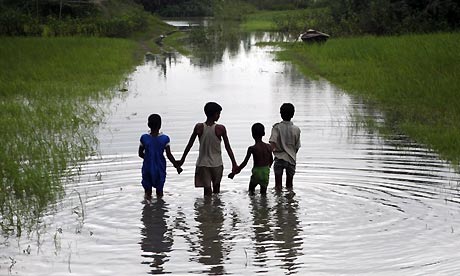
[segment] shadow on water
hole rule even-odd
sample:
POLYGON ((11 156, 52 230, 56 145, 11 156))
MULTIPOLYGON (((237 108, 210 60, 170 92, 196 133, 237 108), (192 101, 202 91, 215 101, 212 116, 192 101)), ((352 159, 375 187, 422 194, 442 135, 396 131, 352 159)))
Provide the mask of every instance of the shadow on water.
POLYGON ((150 204, 145 204, 142 213, 142 221, 144 226, 141 230, 142 239, 141 242, 141 248, 143 252, 142 257, 147 258, 143 263, 151 266, 151 274, 164 274, 164 265, 169 259, 168 253, 171 252, 173 244, 172 230, 167 226, 168 211, 168 207, 164 200, 159 199, 154 201, 150 204))

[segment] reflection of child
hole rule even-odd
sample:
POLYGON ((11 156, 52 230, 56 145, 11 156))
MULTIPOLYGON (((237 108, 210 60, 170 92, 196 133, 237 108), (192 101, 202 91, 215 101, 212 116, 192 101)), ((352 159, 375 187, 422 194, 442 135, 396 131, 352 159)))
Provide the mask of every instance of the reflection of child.
POLYGON ((220 192, 220 184, 223 172, 223 165, 221 149, 221 141, 224 141, 225 148, 232 162, 232 172, 236 167, 236 162, 230 145, 225 126, 216 123, 220 117, 222 107, 218 104, 214 102, 207 102, 204 109, 207 118, 205 122, 196 124, 180 161, 178 165, 182 165, 194 142, 197 136, 199 137, 199 155, 196 163, 195 178, 195 187, 204 187, 204 196, 220 192))
MULTIPOLYGON (((249 188, 249 193, 254 194, 256 186, 260 184, 260 191, 262 195, 266 195, 267 187, 269 182, 269 178, 270 168, 273 162, 272 150, 271 145, 262 141, 262 137, 265 135, 265 131, 264 126, 260 123, 256 123, 251 127, 252 135, 255 141, 255 144, 247 148, 247 153, 243 162, 238 167, 236 172, 238 173, 246 166, 252 153, 254 163, 252 170, 252 175, 250 179, 249 188)), ((232 172, 228 177, 233 178, 234 174, 232 172)))
POLYGON ((275 183, 275 189, 280 192, 282 188, 282 182, 283 170, 286 170, 286 188, 290 190, 293 188, 293 178, 296 168, 296 155, 300 147, 300 128, 294 125, 291 120, 294 115, 295 111, 294 105, 290 103, 284 103, 280 108, 280 113, 283 121, 275 124, 272 129, 269 141, 272 146, 275 159, 274 163, 275 183))
POLYGON ((159 132, 161 125, 161 117, 157 114, 153 114, 148 117, 148 125, 150 129, 150 134, 143 134, 140 139, 140 144, 138 152, 139 157, 143 158, 142 175, 142 184, 145 191, 145 199, 150 200, 152 196, 152 187, 155 187, 157 197, 163 197, 163 189, 166 177, 166 161, 164 155, 165 150, 168 158, 177 170, 179 174, 182 170, 178 165, 171 152, 169 143, 171 139, 166 135, 159 132))

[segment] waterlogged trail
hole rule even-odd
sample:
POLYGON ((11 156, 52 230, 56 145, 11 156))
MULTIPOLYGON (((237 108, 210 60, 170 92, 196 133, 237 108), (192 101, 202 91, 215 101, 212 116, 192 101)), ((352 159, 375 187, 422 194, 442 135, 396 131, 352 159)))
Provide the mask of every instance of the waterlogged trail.
MULTIPOLYGON (((43 225, 28 238, 6 238, 0 245, 0 275, 135 275, 158 274, 187 275, 288 275, 454 275, 460 273, 460 194, 458 188, 460 177, 446 164, 426 149, 401 137, 386 139, 358 127, 352 114, 363 116, 379 116, 325 81, 312 81, 302 76, 290 65, 274 61, 271 49, 255 47, 256 37, 250 36, 210 64, 180 56, 158 57, 141 64, 131 76, 127 86, 129 92, 109 105, 112 113, 99 133, 100 154, 82 165, 80 177, 67 185, 67 197, 56 205, 44 219, 43 225), (146 121, 149 113, 160 113, 163 118, 163 131, 171 136, 171 147, 176 159, 180 157, 195 123, 204 120, 203 105, 208 101, 218 101, 223 107, 220 123, 226 125, 237 161, 241 162, 251 141, 250 127, 255 122, 263 123, 269 136, 271 125, 279 120, 279 106, 284 102, 293 102, 297 108, 293 121, 302 129, 301 144, 294 184, 295 195, 284 191, 280 197, 273 192, 274 180, 271 175, 268 197, 249 197, 246 192, 250 169, 246 169, 233 180, 224 177, 221 195, 205 200, 201 190, 193 187, 194 162, 197 156, 197 142, 188 157, 180 176, 169 166, 164 198, 149 205, 142 204, 143 191, 140 185, 141 160, 136 156, 140 135, 147 130, 146 121)), ((224 155, 226 174, 230 169, 228 157, 224 155)))

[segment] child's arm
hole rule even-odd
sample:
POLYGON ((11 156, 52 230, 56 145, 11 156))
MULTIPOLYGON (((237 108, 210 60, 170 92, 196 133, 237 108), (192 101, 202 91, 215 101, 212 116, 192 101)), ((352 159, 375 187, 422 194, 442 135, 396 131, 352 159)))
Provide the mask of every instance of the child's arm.
POLYGON ((248 147, 246 156, 245 157, 243 161, 238 167, 238 173, 246 166, 248 162, 253 151, 252 152, 252 147, 248 147))
POLYGON ((198 125, 199 124, 195 125, 194 129, 190 137, 188 144, 187 144, 183 154, 180 161, 178 161, 179 168, 181 166, 182 166, 185 161, 186 157, 188 154, 193 145, 195 140, 198 135, 198 125))
POLYGON ((269 140, 269 144, 271 145, 272 151, 276 151, 278 150, 277 143, 279 135, 278 129, 274 126, 276 126, 276 124, 272 127, 271 134, 269 140))
POLYGON ((270 158, 269 167, 273 166, 272 165, 274 160, 273 155, 272 153, 273 149, 272 145, 268 144, 267 147, 269 151, 270 155, 270 158))
POLYGON ((142 144, 140 144, 139 147, 138 152, 138 156, 143 159, 144 159, 145 153, 144 148, 142 144))
POLYGON ((176 161, 171 152, 170 146, 167 146, 165 147, 166 155, 169 160, 173 165, 176 169, 179 175, 182 171, 182 169, 179 165, 179 163, 180 162, 176 161))
POLYGON ((233 179, 233 178, 235 175, 240 173, 242 169, 246 166, 249 160, 252 153, 252 147, 248 147, 247 153, 245 157, 243 162, 238 166, 237 166, 236 170, 231 172, 228 176, 229 178, 233 179))
POLYGON ((226 130, 224 126, 223 125, 219 125, 221 126, 221 137, 222 137, 224 142, 225 148, 231 160, 232 164, 232 172, 235 172, 237 168, 238 167, 232 150, 230 145, 226 130))

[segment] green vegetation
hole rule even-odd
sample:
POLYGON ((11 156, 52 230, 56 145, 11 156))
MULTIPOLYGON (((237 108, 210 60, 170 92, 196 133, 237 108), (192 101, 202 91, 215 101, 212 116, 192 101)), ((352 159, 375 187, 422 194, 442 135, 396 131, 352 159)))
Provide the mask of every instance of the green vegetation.
POLYGON ((241 24, 242 30, 250 32, 251 31, 279 31, 280 29, 276 24, 273 19, 281 14, 285 14, 285 11, 260 11, 258 12, 249 14, 245 16, 243 21, 241 24))
POLYGON ((143 10, 142 6, 137 5, 129 1, 114 0, 98 1, 81 1, 81 4, 68 4, 69 1, 60 1, 66 4, 62 10, 59 6, 59 1, 29 1, 23 0, 18 2, 12 1, 0 2, 0 35, 15 36, 40 36, 44 37, 67 36, 124 37, 136 37, 140 34, 153 33, 159 35, 161 30, 162 31, 172 28, 149 13, 143 10))
POLYGON ((97 142, 93 131, 103 117, 103 109, 97 106, 105 99, 115 96, 114 90, 117 84, 122 85, 123 77, 132 70, 137 61, 133 54, 139 46, 134 41, 104 38, 69 38, 1 38, 0 43, 0 139, 0 227, 5 232, 15 232, 18 236, 25 228, 33 226, 38 221, 43 210, 60 195, 63 190, 61 182, 72 175, 71 171, 94 150, 97 142))
POLYGON ((24 0, 12 1, 0 1, 0 35, 34 37, 0 37, 0 43, 0 141, 0 229, 7 233, 15 232, 18 236, 26 228, 34 226, 47 206, 63 194, 62 183, 78 168, 77 164, 94 151, 97 141, 93 132, 105 113, 99 102, 115 96, 114 89, 139 61, 141 51, 160 52, 160 47, 153 42, 155 38, 175 29, 132 2, 117 0, 95 1, 54 1, 50 0, 36 1, 24 0), (133 40, 98 38, 97 37, 127 37, 133 40))
MULTIPOLYGON (((244 17, 243 29, 251 31, 259 30, 271 31, 275 30, 293 34, 298 34, 306 29, 316 29, 330 34, 334 37, 364 35, 368 34, 381 35, 436 32, 457 30, 460 26, 460 5, 453 0, 439 1, 430 0, 428 1, 388 0, 351 1, 345 0, 319 0, 315 1, 306 1, 297 7, 304 7, 290 10, 260 11, 244 17)), ((274 8, 270 6, 255 3, 259 7, 274 8)), ((276 1, 280 3, 290 1, 276 1)))
POLYGON ((391 127, 394 131, 401 131, 438 151, 443 157, 458 164, 460 160, 460 127, 458 123, 460 119, 460 99, 457 94, 460 89, 460 54, 458 47, 460 40, 460 33, 449 33, 445 34, 417 35, 409 35, 397 37, 367 37, 344 39, 333 39, 322 45, 309 45, 301 43, 291 44, 280 54, 280 58, 292 61, 308 74, 317 74, 333 82, 347 91, 363 97, 371 103, 375 103, 385 114, 387 126, 391 127))
POLYGON ((164 44, 163 49, 166 51, 177 51, 183 55, 186 56, 191 54, 190 50, 185 46, 188 42, 187 42, 189 38, 184 32, 175 32, 170 35, 169 35, 163 40, 164 44))
POLYGON ((329 9, 321 8, 316 9, 305 9, 295 10, 273 11, 262 11, 245 15, 242 25, 242 29, 246 31, 278 31, 293 35, 298 35, 307 29, 327 30, 333 34, 339 32, 339 30, 334 22, 329 9))

